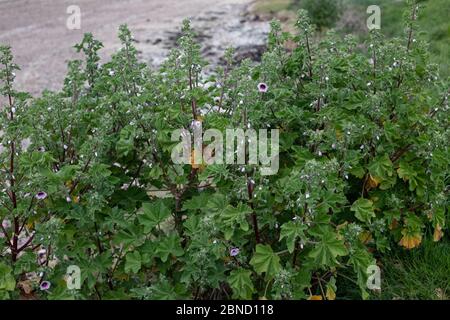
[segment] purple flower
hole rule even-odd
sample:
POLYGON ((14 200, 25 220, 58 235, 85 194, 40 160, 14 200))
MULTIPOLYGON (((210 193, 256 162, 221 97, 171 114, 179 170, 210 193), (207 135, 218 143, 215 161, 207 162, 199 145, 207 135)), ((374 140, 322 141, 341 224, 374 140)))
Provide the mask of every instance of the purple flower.
POLYGON ((38 251, 38 259, 40 264, 44 264, 46 261, 46 253, 47 253, 45 249, 42 249, 38 251))
POLYGON ((44 291, 48 290, 51 286, 51 283, 48 281, 42 281, 40 285, 40 290, 44 291))
POLYGON ((43 200, 47 198, 47 193, 42 191, 41 191, 36 194, 36 198, 39 200, 43 200))
POLYGON ((264 93, 266 93, 267 92, 269 87, 268 86, 266 83, 260 83, 259 82, 258 87, 259 92, 264 93))
POLYGON ((44 257, 46 253, 46 249, 40 249, 38 252, 38 254, 39 258, 40 258, 44 257))
POLYGON ((233 257, 237 256, 239 254, 240 250, 239 248, 232 248, 230 251, 230 255, 233 257))

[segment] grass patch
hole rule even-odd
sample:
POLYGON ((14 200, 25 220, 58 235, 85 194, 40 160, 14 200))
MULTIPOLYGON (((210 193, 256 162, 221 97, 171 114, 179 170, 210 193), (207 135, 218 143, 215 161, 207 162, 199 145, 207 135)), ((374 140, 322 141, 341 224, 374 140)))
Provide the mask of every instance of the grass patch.
POLYGON ((446 300, 450 299, 450 244, 445 242, 441 243, 436 243, 429 241, 416 250, 408 251, 403 250, 387 257, 383 258, 384 265, 383 270, 381 299, 411 299, 446 300))
MULTIPOLYGON (((371 299, 392 300, 450 300, 450 242, 445 242, 435 243, 431 241, 425 241, 420 248, 412 250, 404 250, 400 248, 393 252, 382 256, 379 260, 381 263, 382 274, 381 283, 381 292, 377 293, 371 292, 371 299)), ((339 299, 360 299, 360 292, 356 285, 350 280, 355 278, 354 274, 350 273, 338 278, 337 284, 338 290, 337 294, 339 299)))
MULTIPOLYGON (((420 0, 421 9, 419 12, 419 32, 415 36, 428 42, 432 62, 438 64, 440 68, 440 72, 443 77, 450 77, 450 18, 450 2, 447 0, 420 0)), ((403 20, 403 16, 407 5, 405 0, 396 1, 390 0, 343 0, 344 10, 352 10, 357 16, 354 18, 360 20, 358 26, 364 26, 367 18, 366 9, 368 5, 379 5, 381 9, 381 31, 388 37, 402 37, 405 33, 403 20)), ((295 11, 304 6, 301 0, 258 0, 254 7, 254 11, 259 14, 270 14, 277 18, 281 18, 289 23, 295 21, 295 11), (287 15, 286 11, 291 11, 292 15, 287 15)), ((342 33, 357 33, 364 40, 368 34, 367 30, 346 30, 341 30, 342 33)))
MULTIPOLYGON (((428 42, 432 61, 440 66, 441 76, 450 76, 450 45, 450 22, 449 18, 450 14, 450 2, 447 0, 423 0, 419 2, 421 7, 419 11, 419 29, 416 37, 420 38, 428 42)), ((352 6, 364 14, 368 5, 379 5, 381 9, 381 30, 387 37, 402 36, 406 33, 403 27, 403 17, 404 11, 408 8, 406 1, 378 0, 346 0, 346 6, 352 6)))
POLYGON ((291 0, 260 0, 255 4, 254 9, 255 12, 264 14, 275 13, 282 11, 291 9, 295 1, 291 0))

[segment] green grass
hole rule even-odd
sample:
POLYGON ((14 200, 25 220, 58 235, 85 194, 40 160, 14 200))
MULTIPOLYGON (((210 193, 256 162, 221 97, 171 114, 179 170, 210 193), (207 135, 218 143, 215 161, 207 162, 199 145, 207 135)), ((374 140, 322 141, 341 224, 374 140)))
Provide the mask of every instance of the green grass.
POLYGON ((431 242, 426 242, 418 249, 410 251, 403 250, 393 255, 384 258, 384 262, 382 282, 382 290, 379 298, 384 299, 430 299, 428 300, 450 299, 450 243, 435 243, 431 242))
MULTIPOLYGON (((429 43, 430 55, 431 61, 439 65, 441 75, 445 77, 450 76, 450 0, 421 0, 420 4, 422 8, 419 12, 419 32, 416 36, 421 39, 425 40, 429 43)), ((372 5, 379 5, 381 9, 381 30, 387 37, 401 37, 405 35, 403 15, 405 11, 408 7, 405 0, 343 0, 345 10, 351 9, 358 13, 359 19, 365 19, 360 23, 364 24, 367 17, 366 10, 367 6, 372 5)), ((294 12, 302 7, 302 0, 257 0, 254 10, 259 13, 274 14, 284 11, 290 10, 294 12)), ((356 30, 340 30, 344 33, 356 33, 356 30)), ((367 36, 367 30, 359 33, 362 38, 367 36)))
POLYGON ((276 13, 285 10, 290 10, 293 2, 292 0, 258 0, 256 4, 255 5, 254 10, 259 13, 276 13))
MULTIPOLYGON (((431 241, 424 242, 421 247, 413 250, 405 250, 398 247, 395 252, 383 255, 378 259, 381 263, 382 274, 381 281, 381 292, 377 293, 371 293, 371 299, 391 300, 395 299, 406 300, 433 300, 450 299, 450 242, 445 242, 435 243, 431 241)), ((355 278, 354 274, 349 273, 343 277, 339 277, 337 282, 338 290, 337 295, 339 299, 360 299, 360 294, 359 290, 355 284, 348 279, 355 278)))
MULTIPOLYGON (((423 0, 419 2, 421 7, 419 11, 419 33, 417 36, 429 43, 432 61, 440 66, 440 71, 443 76, 450 76, 450 2, 447 0, 423 0)), ((391 37, 404 35, 403 18, 403 12, 408 8, 405 0, 398 1, 388 0, 346 0, 347 6, 353 6, 364 13, 368 5, 379 5, 381 9, 381 31, 387 36, 391 37)))

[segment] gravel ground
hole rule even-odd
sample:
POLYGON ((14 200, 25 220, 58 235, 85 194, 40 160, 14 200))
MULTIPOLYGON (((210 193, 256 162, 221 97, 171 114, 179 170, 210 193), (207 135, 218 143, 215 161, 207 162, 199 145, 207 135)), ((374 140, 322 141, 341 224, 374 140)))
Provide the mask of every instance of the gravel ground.
POLYGON ((66 70, 67 61, 77 57, 72 45, 79 42, 85 32, 92 32, 96 38, 103 42, 105 48, 101 50, 102 57, 106 58, 118 48, 117 31, 120 24, 127 23, 134 35, 143 60, 158 65, 173 44, 183 18, 191 18, 195 27, 202 31, 202 41, 205 57, 215 56, 233 41, 238 40, 237 46, 242 48, 263 45, 269 24, 249 15, 247 11, 253 0, 74 0, 0 0, 0 43, 12 46, 16 61, 23 69, 17 73, 17 85, 19 89, 28 91, 37 96, 45 88, 53 90, 60 89, 66 70), (69 5, 78 5, 81 10, 81 30, 70 30, 65 26, 69 16, 66 12, 69 5))

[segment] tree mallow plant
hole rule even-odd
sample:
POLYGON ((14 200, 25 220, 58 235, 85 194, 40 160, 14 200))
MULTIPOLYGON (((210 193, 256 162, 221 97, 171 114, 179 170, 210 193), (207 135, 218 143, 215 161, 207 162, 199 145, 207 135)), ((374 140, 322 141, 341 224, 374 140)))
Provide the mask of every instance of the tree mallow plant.
POLYGON ((76 48, 85 55, 85 60, 70 61, 63 89, 58 92, 45 92, 38 99, 14 90, 14 72, 18 69, 7 46, 0 49, 1 110, 0 125, 0 222, 0 298, 34 295, 41 299, 129 299, 208 299, 225 298, 248 299, 333 299, 340 294, 336 279, 352 276, 364 299, 372 294, 366 285, 369 267, 377 264, 376 257, 397 245, 413 250, 428 234, 438 242, 446 231, 448 218, 449 140, 448 81, 440 78, 436 67, 428 63, 426 44, 414 40, 416 13, 408 19, 406 39, 387 40, 374 30, 368 43, 361 47, 351 36, 341 39, 331 31, 319 43, 314 43, 313 28, 303 10, 299 12, 296 36, 282 32, 278 23, 273 21, 267 51, 258 65, 245 61, 234 67, 232 50, 226 51, 226 64, 209 77, 201 71, 205 65, 188 22, 183 24, 183 36, 159 70, 151 70, 139 61, 129 30, 123 25, 118 33, 123 46, 108 63, 100 64, 98 51, 103 45, 88 34, 76 48), (171 159, 173 130, 188 129, 193 121, 199 121, 205 130, 212 128, 225 132, 227 128, 280 129, 280 169, 276 175, 262 176, 258 164, 237 165, 196 163, 174 164, 171 159), (67 289, 68 266, 79 266, 81 289, 67 289), (285 50, 287 41, 297 44, 292 51, 285 50))

